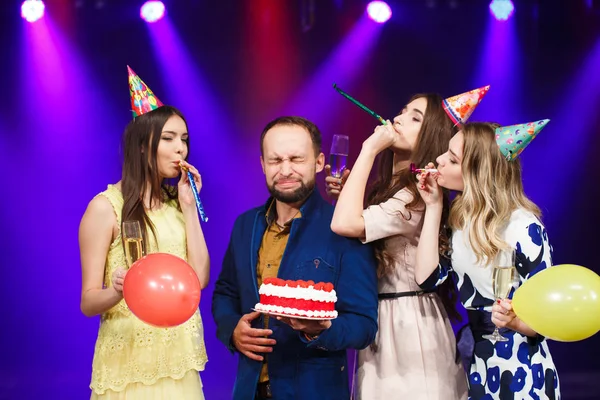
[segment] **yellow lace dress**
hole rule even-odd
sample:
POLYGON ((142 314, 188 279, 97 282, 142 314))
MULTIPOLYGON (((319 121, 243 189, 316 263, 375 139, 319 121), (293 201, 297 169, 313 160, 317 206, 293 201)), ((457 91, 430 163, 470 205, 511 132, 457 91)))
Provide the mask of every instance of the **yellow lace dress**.
MULTIPOLYGON (((207 358, 204 342, 202 321, 198 310, 185 324, 170 328, 157 328, 144 323, 132 314, 123 300, 101 316, 101 321, 94 354, 91 386, 92 392, 91 399, 113 400, 192 399, 204 399, 201 382, 198 371, 203 371, 207 358)), ((160 210, 148 214, 154 225, 157 237, 155 241, 150 231, 147 246, 147 253, 160 252, 170 253, 187 260, 185 226, 182 213, 173 201, 163 206, 160 210)), ((120 233, 110 246, 105 266, 104 285, 110 287, 113 270, 126 265, 120 233)), ((119 189, 113 185, 109 185, 106 191, 99 194, 106 197, 113 206, 120 227, 123 198, 119 189)))

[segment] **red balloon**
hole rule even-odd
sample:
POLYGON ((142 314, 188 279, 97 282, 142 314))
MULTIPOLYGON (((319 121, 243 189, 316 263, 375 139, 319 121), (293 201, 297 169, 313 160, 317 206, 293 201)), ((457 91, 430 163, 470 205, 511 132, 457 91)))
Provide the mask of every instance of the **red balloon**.
POLYGON ((200 283, 194 270, 186 261, 174 255, 163 253, 152 253, 136 261, 127 272, 123 285, 123 295, 127 305, 135 316, 144 322, 157 327, 171 327, 179 325, 189 320, 198 308, 200 300, 200 283))

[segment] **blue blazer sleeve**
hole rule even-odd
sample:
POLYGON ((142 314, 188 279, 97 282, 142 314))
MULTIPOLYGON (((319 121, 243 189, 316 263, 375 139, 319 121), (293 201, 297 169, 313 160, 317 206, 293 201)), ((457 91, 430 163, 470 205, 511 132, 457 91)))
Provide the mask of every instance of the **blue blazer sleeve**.
POLYGON ((226 252, 223 260, 222 269, 215 286, 212 302, 212 312, 217 328, 217 337, 232 352, 236 351, 232 341, 233 332, 239 321, 242 316, 240 302, 239 290, 238 286, 233 245, 233 236, 236 230, 234 229, 226 252))
POLYGON ((330 351, 337 351, 350 348, 357 349, 364 349, 373 342, 378 328, 377 318, 378 314, 378 289, 376 271, 376 263, 371 245, 364 245, 353 239, 347 239, 350 243, 349 248, 342 254, 340 272, 335 290, 338 298, 336 305, 338 317, 332 321, 331 327, 323 332, 318 338, 308 343, 308 347, 314 347, 330 351))

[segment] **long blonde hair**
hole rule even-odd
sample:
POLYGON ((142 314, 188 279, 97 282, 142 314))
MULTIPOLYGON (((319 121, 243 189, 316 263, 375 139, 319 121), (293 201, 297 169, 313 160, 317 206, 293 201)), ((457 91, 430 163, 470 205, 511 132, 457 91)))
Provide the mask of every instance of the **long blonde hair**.
POLYGON ((465 230, 467 227, 470 245, 476 256, 478 262, 487 264, 494 260, 500 250, 509 246, 500 236, 500 232, 507 224, 514 210, 523 209, 531 212, 539 218, 541 214, 540 210, 525 194, 523 188, 520 162, 518 158, 509 162, 503 156, 495 140, 495 129, 500 125, 489 123, 467 123, 462 130, 464 142, 461 168, 464 182, 464 191, 458 195, 452 204, 448 221, 451 228, 465 230))

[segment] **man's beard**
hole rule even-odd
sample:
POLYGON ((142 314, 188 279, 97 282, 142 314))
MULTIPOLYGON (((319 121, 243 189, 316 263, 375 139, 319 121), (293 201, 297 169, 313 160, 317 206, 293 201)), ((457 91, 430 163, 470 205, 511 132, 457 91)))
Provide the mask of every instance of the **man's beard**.
POLYGON ((283 203, 290 204, 297 203, 305 200, 311 193, 315 187, 315 180, 314 178, 306 183, 299 181, 300 187, 292 192, 285 192, 278 191, 275 187, 275 183, 272 185, 267 184, 268 190, 272 197, 279 201, 283 203))

